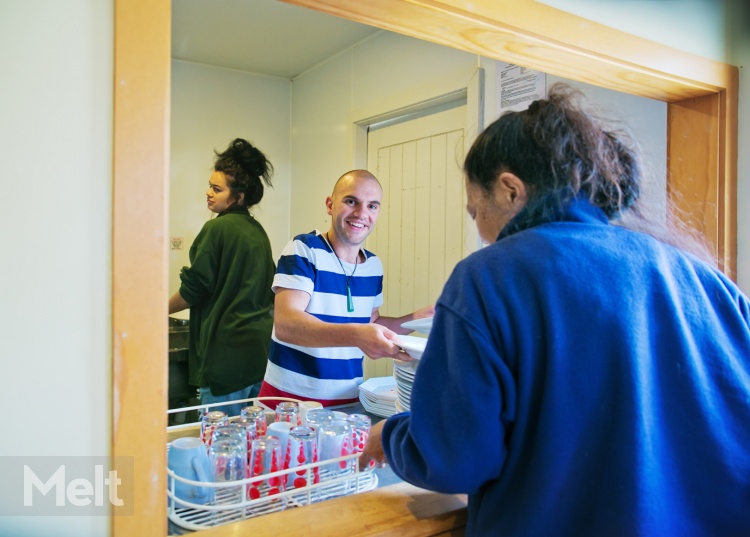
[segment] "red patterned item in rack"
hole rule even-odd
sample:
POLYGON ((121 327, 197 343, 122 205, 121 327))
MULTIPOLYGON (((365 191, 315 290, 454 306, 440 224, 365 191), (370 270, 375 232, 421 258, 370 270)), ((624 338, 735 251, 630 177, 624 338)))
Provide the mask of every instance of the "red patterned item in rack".
MULTIPOLYGON (((248 471, 248 477, 259 477, 271 473, 283 470, 283 462, 280 444, 277 437, 267 435, 253 441, 252 446, 248 471)), ((281 476, 253 479, 248 486, 247 497, 252 500, 264 497, 270 497, 276 495, 285 490, 285 483, 281 476)))
MULTIPOLYGON (((335 459, 344 456, 354 454, 352 443, 352 428, 350 424, 343 420, 333 420, 320 425, 317 430, 318 447, 321 460, 335 459)), ((338 461, 338 465, 334 464, 329 464, 324 466, 325 470, 329 472, 333 475, 343 475, 353 470, 353 464, 352 460, 338 461)))
POLYGON ((275 421, 279 422, 283 421, 292 423, 296 425, 301 425, 299 404, 296 402, 289 401, 279 402, 276 407, 275 412, 275 421))
POLYGON ((295 424, 288 422, 272 422, 268 428, 268 435, 277 437, 279 440, 282 453, 285 454, 288 441, 289 433, 292 428, 297 427, 295 424))
MULTIPOLYGON (((296 426, 289 433, 289 439, 284 460, 284 469, 290 469, 318 462, 317 444, 316 433, 312 428, 304 426, 296 426)), ((294 488, 298 489, 308 486, 310 478, 310 474, 312 474, 312 483, 317 485, 320 481, 320 476, 319 467, 316 466, 311 469, 305 470, 299 470, 293 473, 290 473, 287 479, 287 488, 294 488)))
POLYGON ((240 414, 241 418, 252 421, 256 424, 256 431, 257 433, 254 438, 266 435, 267 433, 267 420, 265 410, 263 407, 257 406, 249 406, 242 409, 240 414))
POLYGON ((221 425, 226 425, 228 422, 228 418, 225 412, 219 411, 209 411, 203 415, 201 423, 201 439, 208 449, 211 445, 213 432, 215 428, 221 425))
POLYGON ((216 426, 213 430, 211 437, 211 446, 219 440, 228 439, 232 439, 240 443, 246 443, 246 433, 243 427, 242 427, 236 422, 231 422, 224 425, 216 426))
MULTIPOLYGON (((347 417, 347 421, 352 428, 352 439, 353 451, 356 453, 362 453, 371 429, 371 418, 364 414, 352 414, 347 417)), ((375 461, 371 459, 369 465, 372 469, 375 465, 375 461)))
MULTIPOLYGON (((245 478, 246 474, 247 460, 247 453, 244 441, 239 441, 234 438, 224 437, 215 439, 209 448, 209 456, 212 480, 219 483, 240 481, 245 478)), ((244 487, 240 482, 237 486, 227 487, 222 487, 222 491, 226 494, 237 499, 242 498, 244 487)))
POLYGON ((309 427, 316 431, 321 424, 333 421, 335 417, 332 410, 321 408, 319 409, 312 409, 307 412, 304 425, 309 427))
MULTIPOLYGON (((243 429, 244 435, 248 456, 250 455, 252 441, 259 437, 258 430, 258 426, 256 421, 241 417, 232 423, 243 429)), ((248 462, 249 465, 249 459, 248 462)))

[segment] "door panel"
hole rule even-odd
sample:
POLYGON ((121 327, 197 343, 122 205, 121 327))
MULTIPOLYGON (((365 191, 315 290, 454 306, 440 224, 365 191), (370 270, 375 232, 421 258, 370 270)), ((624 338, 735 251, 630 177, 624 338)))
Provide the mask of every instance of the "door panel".
MULTIPOLYGON (((366 247, 380 257, 384 268, 384 303, 380 313, 387 316, 399 316, 435 302, 454 266, 467 253, 464 246, 465 222, 465 204, 461 168, 463 159, 466 116, 466 105, 373 131, 368 136, 368 167, 379 179, 383 187, 383 200, 379 221, 367 241, 366 247)), ((365 378, 392 374, 392 362, 388 360, 366 360, 365 378)))

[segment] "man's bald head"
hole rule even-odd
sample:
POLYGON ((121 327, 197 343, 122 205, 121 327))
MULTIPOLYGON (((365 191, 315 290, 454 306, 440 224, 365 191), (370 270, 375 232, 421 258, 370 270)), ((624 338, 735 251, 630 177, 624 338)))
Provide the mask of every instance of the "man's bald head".
POLYGON ((373 174, 366 170, 360 169, 349 171, 342 175, 336 182, 333 189, 332 195, 335 199, 337 191, 342 184, 358 180, 370 180, 375 181, 382 190, 382 187, 377 178, 373 174))

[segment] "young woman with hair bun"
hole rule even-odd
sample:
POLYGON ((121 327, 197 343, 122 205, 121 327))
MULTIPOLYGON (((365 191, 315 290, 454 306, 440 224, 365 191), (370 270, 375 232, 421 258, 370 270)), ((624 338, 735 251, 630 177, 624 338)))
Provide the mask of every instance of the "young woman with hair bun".
MULTIPOLYGON (((273 296, 271 285, 275 269, 270 243, 265 230, 249 211, 262 200, 265 186, 271 186, 272 165, 261 151, 246 140, 237 138, 221 153, 216 152, 214 170, 209 179, 209 187, 206 193, 208 209, 218 215, 204 224, 189 251, 190 266, 182 268, 180 289, 169 299, 169 314, 190 308, 189 383, 199 387, 201 403, 206 404, 249 398, 257 395, 265 372, 273 322, 272 316, 273 296)), ((241 404, 218 407, 232 415, 239 415, 241 404)))

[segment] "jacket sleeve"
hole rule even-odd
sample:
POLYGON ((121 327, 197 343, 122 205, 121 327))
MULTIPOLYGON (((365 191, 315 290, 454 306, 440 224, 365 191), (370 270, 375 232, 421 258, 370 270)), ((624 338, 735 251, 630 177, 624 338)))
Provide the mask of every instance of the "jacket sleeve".
MULTIPOLYGON (((469 318, 454 308, 451 287, 464 297, 457 300, 465 301, 471 286, 452 277, 438 302, 435 317, 426 348, 417 370, 410 400, 411 412, 393 416, 387 420, 382 437, 385 454, 395 473, 405 480, 419 487, 446 493, 475 493, 487 482, 500 476, 507 455, 506 436, 514 417, 516 390, 513 376, 486 335, 486 320, 469 318)), ((460 308, 471 312, 471 304, 464 303, 460 308)))
POLYGON ((220 247, 219 238, 210 225, 211 221, 206 223, 192 244, 190 252, 191 266, 182 268, 180 275, 181 281, 180 294, 192 306, 198 305, 214 292, 220 257, 220 247))

